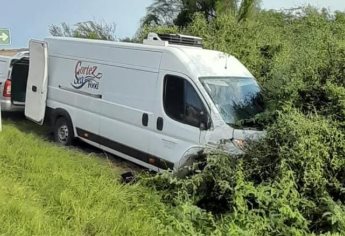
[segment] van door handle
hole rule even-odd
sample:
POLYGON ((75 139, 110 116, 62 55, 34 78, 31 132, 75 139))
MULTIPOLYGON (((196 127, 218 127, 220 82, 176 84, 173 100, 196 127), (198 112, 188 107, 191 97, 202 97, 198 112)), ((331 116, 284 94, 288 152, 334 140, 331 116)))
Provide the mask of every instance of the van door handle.
POLYGON ((163 124, 164 122, 162 117, 158 117, 157 122, 157 130, 162 131, 163 129, 163 124))
POLYGON ((37 92, 37 86, 32 86, 32 90, 33 92, 37 92))
POLYGON ((148 119, 149 121, 148 114, 146 113, 144 113, 142 117, 142 125, 146 127, 148 126, 148 119))

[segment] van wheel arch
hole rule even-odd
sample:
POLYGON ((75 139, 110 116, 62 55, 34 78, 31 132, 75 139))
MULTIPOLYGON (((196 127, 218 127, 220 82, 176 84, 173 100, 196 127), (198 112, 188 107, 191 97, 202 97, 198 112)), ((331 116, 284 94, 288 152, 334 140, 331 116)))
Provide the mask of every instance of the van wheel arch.
POLYGON ((178 164, 174 171, 175 176, 182 178, 192 173, 190 167, 192 167, 193 163, 197 160, 201 158, 203 159, 206 158, 205 154, 206 156, 205 150, 204 148, 199 146, 194 146, 196 147, 192 147, 185 152, 182 157, 182 158, 178 164))
POLYGON ((63 145, 67 146, 71 145, 74 139, 75 139, 73 122, 69 114, 66 110, 59 108, 57 109, 52 110, 51 119, 51 125, 54 135, 54 137, 55 141, 63 145), (58 133, 58 129, 61 128, 56 126, 62 126, 60 125, 64 125, 66 126, 64 127, 68 129, 68 134, 69 136, 65 142, 61 142, 61 140, 59 140, 58 133))

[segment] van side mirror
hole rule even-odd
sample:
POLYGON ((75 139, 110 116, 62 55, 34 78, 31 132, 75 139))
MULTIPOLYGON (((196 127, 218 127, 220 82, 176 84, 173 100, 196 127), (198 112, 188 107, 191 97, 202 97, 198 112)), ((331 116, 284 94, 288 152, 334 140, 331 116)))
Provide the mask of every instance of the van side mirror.
POLYGON ((208 113, 204 111, 201 111, 200 114, 199 118, 200 120, 200 130, 208 130, 211 126, 211 119, 208 113))

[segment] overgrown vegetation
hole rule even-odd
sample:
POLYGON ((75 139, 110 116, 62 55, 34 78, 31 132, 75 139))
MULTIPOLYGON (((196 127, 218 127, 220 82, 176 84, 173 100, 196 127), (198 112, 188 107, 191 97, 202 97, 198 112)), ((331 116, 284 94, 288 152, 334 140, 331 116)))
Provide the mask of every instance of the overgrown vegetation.
POLYGON ((196 167, 195 174, 185 179, 179 179, 166 174, 142 180, 146 184, 162 192, 165 202, 177 206, 188 203, 200 210, 195 221, 195 228, 201 225, 204 234, 252 235, 287 235, 328 234, 343 235, 345 231, 345 113, 345 14, 341 12, 330 13, 325 10, 320 11, 309 7, 292 12, 260 11, 254 19, 239 22, 234 14, 222 14, 210 21, 197 14, 189 25, 184 28, 162 26, 142 29, 142 35, 149 31, 168 32, 178 32, 202 37, 206 48, 223 51, 238 57, 254 74, 264 89, 267 111, 256 120, 266 125, 267 137, 259 143, 253 143, 247 147, 247 154, 239 157, 230 157, 221 153, 216 153, 205 156, 208 164, 202 172, 196 167), (211 212, 212 218, 205 217, 211 212))

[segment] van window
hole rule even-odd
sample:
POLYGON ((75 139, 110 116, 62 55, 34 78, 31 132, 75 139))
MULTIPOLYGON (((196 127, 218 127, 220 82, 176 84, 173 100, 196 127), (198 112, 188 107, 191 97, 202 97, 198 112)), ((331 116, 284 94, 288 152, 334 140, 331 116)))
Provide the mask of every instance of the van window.
POLYGON ((225 122, 232 127, 241 128, 245 126, 251 127, 253 125, 251 121, 256 115, 264 111, 265 106, 260 88, 254 78, 242 77, 202 77, 200 80, 206 91, 207 91, 225 122))
POLYGON ((164 108, 167 115, 171 118, 182 123, 197 127, 200 127, 200 116, 201 112, 206 113, 202 102, 199 96, 192 85, 186 80, 177 76, 167 75, 164 80, 164 108))

